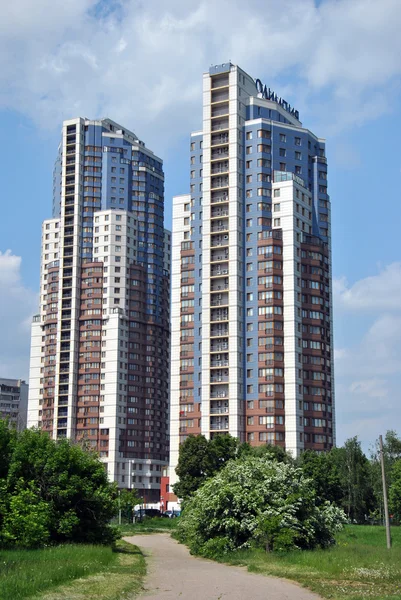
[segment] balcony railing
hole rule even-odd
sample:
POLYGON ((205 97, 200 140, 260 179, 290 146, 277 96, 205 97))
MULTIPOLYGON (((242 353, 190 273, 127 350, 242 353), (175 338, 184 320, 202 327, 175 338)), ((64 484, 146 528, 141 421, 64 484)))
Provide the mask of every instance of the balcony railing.
POLYGON ((229 366, 229 360, 227 359, 224 360, 214 361, 211 362, 210 366, 213 367, 225 367, 229 366))
POLYGON ((227 407, 221 407, 213 408, 211 405, 210 410, 210 414, 228 414, 229 410, 229 408, 227 407))
POLYGON ((229 424, 227 423, 212 423, 211 421, 210 425, 210 429, 213 430, 228 430, 229 428, 229 424))

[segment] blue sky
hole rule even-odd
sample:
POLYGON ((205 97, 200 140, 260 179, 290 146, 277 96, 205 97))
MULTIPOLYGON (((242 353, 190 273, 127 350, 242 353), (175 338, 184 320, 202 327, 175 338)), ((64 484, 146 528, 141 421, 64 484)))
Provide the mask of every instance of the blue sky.
POLYGON ((71 0, 63 3, 52 0, 16 0, 4 7, 0 29, 0 113, 3 136, 0 152, 2 205, 0 224, 0 326, 2 332, 0 350, 0 376, 28 377, 30 320, 37 308, 41 222, 51 216, 52 172, 62 119, 77 116, 98 117, 107 116, 135 131, 164 161, 166 177, 166 226, 171 224, 171 197, 189 191, 188 144, 190 130, 201 128, 201 96, 202 74, 210 65, 230 60, 272 87, 300 111, 302 124, 327 140, 332 216, 338 442, 357 434, 366 446, 389 427, 401 430, 401 202, 400 186, 401 162, 400 142, 401 126, 401 2, 395 0, 250 0, 246 3, 235 0, 173 0, 166 2, 71 0))

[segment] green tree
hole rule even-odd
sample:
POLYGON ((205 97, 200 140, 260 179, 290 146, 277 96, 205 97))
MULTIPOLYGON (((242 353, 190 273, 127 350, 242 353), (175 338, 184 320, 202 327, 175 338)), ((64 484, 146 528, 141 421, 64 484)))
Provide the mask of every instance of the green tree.
MULTIPOLYGON (((375 446, 371 450, 371 479, 375 503, 373 515, 381 521, 383 521, 384 517, 382 478, 380 455, 380 449, 379 440, 376 440, 375 446)), ((388 430, 383 441, 383 454, 388 490, 391 486, 392 482, 393 467, 397 460, 401 459, 401 441, 396 432, 392 430, 388 430)))
POLYGON ((178 463, 176 469, 176 473, 180 480, 173 487, 174 492, 179 498, 186 499, 190 497, 200 486, 206 480, 206 466, 208 451, 208 440, 202 435, 197 436, 189 436, 180 446, 178 463))
POLYGON ((312 481, 305 477, 301 469, 291 464, 280 463, 268 456, 258 457, 249 455, 240 459, 231 461, 213 477, 209 478, 205 482, 187 502, 177 530, 179 539, 189 545, 192 552, 211 557, 218 555, 226 551, 247 548, 255 544, 270 550, 286 550, 292 548, 302 548, 325 547, 333 542, 335 533, 345 520, 345 516, 342 510, 328 503, 316 502, 316 494, 312 481))
POLYGON ((280 446, 276 445, 266 444, 267 445, 256 446, 251 448, 250 454, 257 457, 261 457, 265 456, 275 460, 279 462, 290 463, 294 463, 294 459, 290 453, 280 446))
MULTIPOLYGON (((116 486, 108 482, 104 467, 95 454, 86 451, 66 440, 54 441, 47 434, 37 431, 27 430, 18 434, 9 462, 8 472, 5 477, 0 481, 2 522, 3 542, 14 539, 17 544, 18 533, 21 529, 23 488, 32 493, 32 512, 25 515, 27 519, 35 519, 34 510, 38 515, 38 520, 47 530, 47 538, 53 542, 66 542, 109 543, 115 539, 116 533, 109 525, 110 519, 117 513, 116 486), (47 507, 46 516, 43 507, 44 503, 47 507)), ((32 545, 36 546, 39 533, 32 530, 32 545)), ((26 532, 25 539, 30 536, 26 532)))
POLYGON ((118 505, 122 512, 122 514, 127 520, 132 520, 134 508, 137 505, 143 502, 142 498, 138 494, 135 488, 131 490, 124 489, 119 492, 118 499, 118 505))
POLYGON ((7 420, 0 420, 0 480, 5 478, 8 472, 12 455, 14 450, 17 437, 16 430, 9 427, 9 424, 7 420))
POLYGON ((391 474, 391 484, 389 487, 389 501, 390 509, 393 514, 398 521, 401 521, 401 457, 393 463, 391 474))
POLYGON ((374 497, 371 476, 371 466, 368 459, 362 451, 360 441, 355 437, 347 440, 342 448, 334 448, 330 451, 331 457, 338 472, 342 489, 343 497, 339 503, 344 509, 348 517, 352 521, 361 523, 366 522, 367 518, 374 506, 374 497))
POLYGON ((298 463, 307 477, 312 480, 318 497, 335 503, 341 507, 344 492, 341 483, 340 473, 336 463, 333 459, 334 457, 332 452, 320 453, 310 450, 306 450, 299 458, 298 463))
POLYGON ((220 435, 208 441, 202 434, 197 436, 189 436, 180 447, 178 465, 177 463, 176 472, 179 478, 179 482, 174 485, 174 493, 180 498, 184 500, 188 499, 207 479, 219 471, 230 460, 239 456, 242 450, 247 452, 247 448, 242 445, 238 440, 230 435, 220 435))

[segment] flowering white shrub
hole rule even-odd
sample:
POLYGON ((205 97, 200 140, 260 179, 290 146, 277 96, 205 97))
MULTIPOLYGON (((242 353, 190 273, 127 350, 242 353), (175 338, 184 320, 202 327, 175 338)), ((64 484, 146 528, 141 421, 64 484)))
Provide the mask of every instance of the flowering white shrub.
POLYGON ((216 475, 205 482, 185 505, 178 527, 178 538, 189 546, 192 552, 206 556, 216 556, 227 551, 255 546, 262 546, 269 550, 308 549, 316 547, 326 547, 334 542, 335 533, 341 529, 346 520, 344 512, 327 502, 316 506, 314 487, 311 480, 303 475, 302 470, 291 465, 274 461, 269 456, 261 457, 250 456, 240 460, 231 461, 216 475))

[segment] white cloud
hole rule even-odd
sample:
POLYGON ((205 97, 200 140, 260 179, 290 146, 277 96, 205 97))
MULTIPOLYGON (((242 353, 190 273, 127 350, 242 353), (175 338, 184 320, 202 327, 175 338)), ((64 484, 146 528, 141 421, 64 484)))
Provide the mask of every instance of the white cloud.
POLYGON ((381 433, 385 433, 386 429, 396 429, 401 432, 400 390, 401 386, 401 263, 393 263, 380 270, 378 274, 364 278, 349 286, 344 278, 340 278, 335 281, 334 292, 336 310, 335 319, 335 328, 346 330, 351 320, 362 332, 358 340, 351 346, 339 348, 335 353, 335 371, 337 406, 338 437, 340 443, 347 437, 358 435, 364 443, 365 448, 381 433))
POLYGON ((13 255, 8 249, 5 253, 0 252, 0 326, 2 342, 0 346, 0 377, 22 378, 28 380, 29 366, 30 328, 31 318, 38 308, 38 295, 23 285, 20 272, 21 264, 21 257, 13 255))
POLYGON ((389 90, 393 92, 396 79, 401 75, 401 3, 397 0, 327 0, 316 7, 314 0, 250 0, 246 3, 235 0, 177 0, 140 3, 135 0, 116 1, 76 0, 60 3, 53 0, 15 0, 4 8, 0 25, 0 106, 19 110, 40 124, 52 128, 64 118, 75 116, 109 116, 133 129, 151 145, 157 142, 159 153, 162 146, 173 146, 176 138, 201 125, 201 73, 211 64, 231 60, 265 81, 291 93, 289 100, 301 110, 307 119, 318 113, 326 126, 337 130, 377 116, 391 109, 389 90), (292 85, 279 77, 291 73, 292 85))
POLYGON ((376 398, 382 398, 388 395, 388 391, 386 388, 386 381, 382 379, 377 378, 365 379, 367 380, 357 381, 353 382, 350 387, 350 391, 355 394, 362 394, 365 396, 376 398))
POLYGON ((341 310, 370 311, 401 311, 401 262, 394 262, 383 269, 376 275, 370 276, 360 280, 351 286, 349 286, 345 278, 338 278, 333 283, 333 288, 335 297, 336 307, 341 310))

